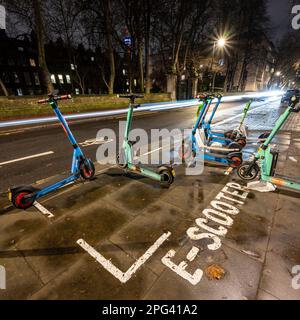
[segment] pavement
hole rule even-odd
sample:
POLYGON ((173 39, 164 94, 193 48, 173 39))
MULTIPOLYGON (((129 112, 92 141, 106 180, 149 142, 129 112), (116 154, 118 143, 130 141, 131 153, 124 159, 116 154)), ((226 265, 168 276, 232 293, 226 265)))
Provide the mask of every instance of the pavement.
MULTIPOLYGON (((64 172, 62 168, 70 161, 69 156, 57 156, 66 148, 56 125, 36 128, 25 128, 19 133, 15 131, 1 131, 0 141, 5 151, 2 162, 23 156, 24 146, 28 145, 29 154, 48 150, 37 149, 37 139, 47 148, 56 138, 55 153, 46 158, 8 164, 1 167, 0 226, 0 265, 6 268, 6 290, 0 290, 0 299, 146 299, 155 300, 187 299, 206 300, 225 299, 253 300, 300 299, 300 291, 295 288, 296 279, 295 266, 300 265, 300 221, 299 214, 300 194, 286 190, 280 190, 265 194, 246 190, 245 185, 234 173, 229 176, 224 175, 224 168, 206 166, 203 174, 198 176, 186 176, 184 166, 176 166, 176 182, 168 189, 163 189, 154 181, 133 175, 129 176, 113 166, 96 164, 97 179, 89 182, 78 182, 44 198, 39 202, 55 216, 51 218, 34 208, 25 211, 18 211, 9 204, 5 191, 10 185, 20 183, 24 180, 41 185, 57 181, 64 172)), ((275 141, 280 150, 278 173, 293 176, 299 171, 300 151, 300 114, 293 114, 275 141)), ((158 123, 167 128, 192 126, 194 110, 188 109, 144 116, 138 119, 135 125, 147 129, 158 123)), ((283 111, 277 102, 253 111, 247 121, 251 138, 266 130, 272 128, 277 117, 283 111)), ((83 142, 105 125, 117 127, 118 123, 117 119, 108 121, 74 122, 72 126, 83 142)), ((219 120, 234 118, 225 125, 234 126, 242 109, 240 104, 226 106, 219 120)), ((83 150, 93 157, 97 145, 83 150)), ((245 150, 248 155, 257 148, 249 145, 245 150)))

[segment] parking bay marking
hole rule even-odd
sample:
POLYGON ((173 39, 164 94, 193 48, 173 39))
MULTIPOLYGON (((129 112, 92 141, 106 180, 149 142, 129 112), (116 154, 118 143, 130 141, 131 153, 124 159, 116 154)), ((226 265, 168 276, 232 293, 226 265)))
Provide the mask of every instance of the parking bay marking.
POLYGON ((33 205, 34 207, 44 215, 49 218, 51 218, 55 217, 52 213, 39 203, 40 202, 35 201, 33 205))
MULTIPOLYGON (((240 205, 243 205, 249 193, 239 184, 230 182, 226 184, 226 185, 210 204, 214 209, 206 209, 202 211, 202 215, 206 217, 196 219, 196 223, 197 227, 191 227, 186 232, 188 236, 191 240, 198 241, 202 239, 210 239, 214 242, 206 246, 210 250, 215 251, 221 248, 222 244, 221 237, 225 237, 228 231, 228 228, 232 226, 234 222, 233 218, 230 216, 237 216, 240 211, 238 208, 224 201, 219 200, 224 199, 240 205), (219 228, 213 228, 208 225, 209 220, 219 224, 219 228), (229 191, 230 188, 236 191, 229 191), (239 199, 231 198, 234 196, 239 199)), ((186 271, 188 264, 187 260, 191 262, 195 260, 200 250, 200 249, 194 245, 187 255, 185 260, 182 261, 177 265, 170 260, 175 257, 176 251, 172 249, 161 259, 161 262, 178 275, 190 283, 195 286, 201 281, 203 274, 203 270, 199 268, 192 274, 186 271)))
POLYGON ((137 271, 158 249, 170 236, 172 232, 167 232, 162 235, 139 259, 125 272, 123 272, 118 268, 109 260, 108 260, 92 247, 82 239, 77 240, 77 244, 80 246, 94 258, 110 273, 122 283, 126 283, 137 271))

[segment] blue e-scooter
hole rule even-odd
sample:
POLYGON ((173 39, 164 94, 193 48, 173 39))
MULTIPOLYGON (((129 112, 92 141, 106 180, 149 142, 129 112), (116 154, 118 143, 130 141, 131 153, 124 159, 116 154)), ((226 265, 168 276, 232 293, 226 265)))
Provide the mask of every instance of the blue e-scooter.
POLYGON ((65 179, 42 189, 38 189, 31 186, 26 186, 14 187, 9 190, 9 198, 10 200, 16 208, 25 210, 29 208, 33 205, 36 200, 47 195, 52 192, 66 185, 75 181, 81 177, 86 180, 90 180, 94 178, 95 172, 94 164, 90 159, 86 158, 76 141, 65 119, 61 113, 58 107, 57 101, 61 100, 72 99, 71 95, 60 96, 56 96, 52 94, 49 94, 47 99, 40 100, 38 103, 43 104, 49 103, 53 109, 53 110, 62 126, 70 142, 74 149, 71 170, 71 175, 65 179))
POLYGON ((224 132, 212 131, 211 126, 212 122, 221 103, 222 97, 220 94, 214 97, 218 100, 217 101, 213 109, 208 121, 206 121, 206 117, 209 110, 211 106, 213 98, 211 99, 208 105, 204 115, 201 122, 201 126, 204 130, 206 138, 209 144, 212 143, 217 142, 224 146, 228 146, 234 142, 238 144, 243 148, 245 147, 247 142, 247 138, 245 134, 242 129, 245 119, 252 103, 252 99, 247 103, 243 111, 243 116, 241 121, 237 129, 224 132))
POLYGON ((235 142, 231 142, 228 146, 223 146, 219 147, 211 145, 206 137, 204 129, 202 126, 203 119, 207 114, 209 107, 211 103, 215 96, 209 95, 199 97, 200 101, 203 102, 202 107, 192 131, 191 137, 187 141, 183 141, 181 148, 178 153, 184 161, 191 158, 202 157, 205 162, 212 163, 218 165, 226 166, 234 168, 238 167, 242 162, 242 154, 241 152, 242 146, 235 142))

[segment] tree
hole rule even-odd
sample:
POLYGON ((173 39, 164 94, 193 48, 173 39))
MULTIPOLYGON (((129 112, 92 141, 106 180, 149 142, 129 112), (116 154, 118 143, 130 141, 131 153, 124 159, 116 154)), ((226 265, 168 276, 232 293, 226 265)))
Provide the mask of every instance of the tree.
POLYGON ((4 1, 7 11, 11 13, 17 17, 25 23, 29 28, 33 28, 35 32, 36 38, 39 63, 40 71, 40 76, 42 85, 48 93, 53 91, 53 86, 51 82, 49 73, 46 61, 44 45, 45 45, 45 30, 44 28, 41 4, 40 0, 7 0, 4 1))
POLYGON ((33 9, 34 15, 34 27, 37 38, 38 56, 39 60, 39 64, 41 72, 40 71, 41 77, 41 82, 47 90, 48 93, 53 92, 54 89, 51 81, 46 61, 45 50, 45 36, 43 20, 41 9, 40 0, 32 0, 33 9))

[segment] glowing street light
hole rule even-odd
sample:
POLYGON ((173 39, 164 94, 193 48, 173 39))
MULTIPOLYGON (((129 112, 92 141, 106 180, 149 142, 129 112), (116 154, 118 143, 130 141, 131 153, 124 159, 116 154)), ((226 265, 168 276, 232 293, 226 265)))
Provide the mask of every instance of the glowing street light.
POLYGON ((217 40, 217 46, 221 48, 225 47, 226 45, 226 39, 225 38, 221 38, 217 40))
POLYGON ((278 70, 276 73, 276 77, 277 75, 279 77, 281 74, 280 70, 279 72, 278 70))

